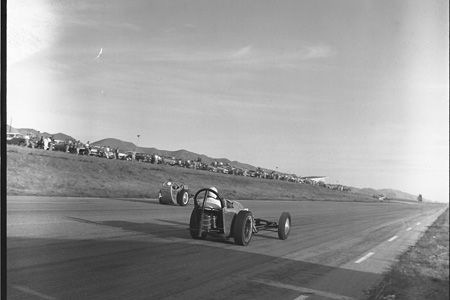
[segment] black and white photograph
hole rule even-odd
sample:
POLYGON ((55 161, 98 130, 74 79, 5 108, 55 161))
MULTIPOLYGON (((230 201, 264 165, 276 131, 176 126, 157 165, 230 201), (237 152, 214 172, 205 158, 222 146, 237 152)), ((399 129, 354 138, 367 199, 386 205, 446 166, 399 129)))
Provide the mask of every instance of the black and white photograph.
POLYGON ((2 94, 2 298, 14 300, 183 299, 246 300, 255 299, 296 300, 436 300, 449 299, 449 1, 445 0, 86 0, 7 0, 2 6, 3 39, 2 94))

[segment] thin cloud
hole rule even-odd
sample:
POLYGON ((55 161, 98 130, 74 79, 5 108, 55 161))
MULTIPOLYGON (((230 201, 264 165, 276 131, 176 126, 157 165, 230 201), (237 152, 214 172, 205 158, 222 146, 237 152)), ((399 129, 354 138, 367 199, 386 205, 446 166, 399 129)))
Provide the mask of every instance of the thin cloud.
POLYGON ((252 45, 251 45, 244 47, 232 53, 231 57, 234 58, 241 58, 246 56, 250 53, 252 49, 252 45))
POLYGON ((301 61, 322 58, 327 58, 332 56, 336 53, 332 48, 323 45, 311 46, 305 46, 295 50, 294 48, 281 51, 277 51, 273 49, 256 48, 252 45, 248 45, 234 50, 230 49, 221 51, 215 51, 204 49, 160 48, 154 48, 147 50, 146 57, 146 61, 162 61, 183 62, 190 63, 195 62, 228 63, 242 65, 248 67, 281 67, 285 68, 294 67, 298 67, 301 61))
MULTIPOLYGON (((127 23, 123 25, 124 28, 129 29, 133 31, 137 31, 136 32, 143 30, 142 29, 141 27, 134 24, 128 23, 127 23)), ((118 25, 117 27, 119 27, 118 25)))
POLYGON ((322 45, 304 46, 299 49, 284 49, 278 52, 271 49, 256 49, 251 45, 250 45, 233 52, 229 57, 229 62, 257 65, 261 65, 287 67, 293 67, 298 66, 298 62, 302 60, 307 60, 332 57, 336 52, 330 47, 326 45, 322 45))
POLYGON ((335 52, 328 46, 321 45, 317 45, 315 46, 309 46, 307 47, 302 55, 303 59, 307 59, 324 58, 332 56, 335 52))

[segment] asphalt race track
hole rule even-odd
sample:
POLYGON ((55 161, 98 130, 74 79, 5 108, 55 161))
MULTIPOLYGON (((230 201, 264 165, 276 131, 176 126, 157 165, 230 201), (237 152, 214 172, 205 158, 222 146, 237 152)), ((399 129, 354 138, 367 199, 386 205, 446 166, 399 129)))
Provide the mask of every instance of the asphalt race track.
POLYGON ((228 241, 216 238, 195 241, 189 236, 188 225, 193 204, 186 207, 160 205, 157 200, 29 197, 7 197, 7 299, 216 299, 309 299, 362 299, 366 290, 381 278, 381 274, 394 260, 396 256, 411 246, 446 207, 436 205, 391 203, 358 203, 271 201, 242 201, 253 213, 255 217, 277 221, 282 211, 291 212, 293 226, 290 236, 286 241, 279 240, 276 232, 262 231, 254 235, 249 246, 236 246, 232 239, 228 241))

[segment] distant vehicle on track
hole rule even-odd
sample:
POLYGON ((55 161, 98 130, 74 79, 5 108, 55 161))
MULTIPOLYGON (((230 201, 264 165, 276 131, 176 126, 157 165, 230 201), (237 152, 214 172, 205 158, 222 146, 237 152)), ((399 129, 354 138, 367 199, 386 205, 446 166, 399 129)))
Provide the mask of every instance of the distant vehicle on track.
POLYGON ((158 196, 160 204, 176 204, 182 206, 186 206, 189 201, 189 190, 188 186, 183 183, 181 183, 170 181, 166 181, 163 186, 159 192, 159 196, 158 196))

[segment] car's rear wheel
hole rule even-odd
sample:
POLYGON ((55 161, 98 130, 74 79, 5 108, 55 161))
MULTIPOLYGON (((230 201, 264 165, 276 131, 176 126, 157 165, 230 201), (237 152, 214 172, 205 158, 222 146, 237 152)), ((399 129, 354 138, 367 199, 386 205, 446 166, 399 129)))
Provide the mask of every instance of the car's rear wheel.
POLYGON ((291 229, 291 217, 289 213, 287 212, 283 212, 280 217, 278 225, 278 235, 281 240, 283 240, 287 239, 290 233, 291 229))
POLYGON ((242 210, 236 215, 236 219, 234 223, 233 234, 235 243, 239 245, 246 246, 249 244, 252 237, 253 223, 253 218, 251 212, 246 210, 242 210))
POLYGON ((189 200, 189 192, 184 189, 182 189, 177 195, 177 203, 181 206, 186 206, 188 204, 189 200))
POLYGON ((206 233, 202 233, 200 237, 199 234, 200 223, 199 225, 200 220, 198 218, 196 209, 194 208, 191 214, 190 221, 190 234, 193 239, 205 239, 206 237, 206 233))

